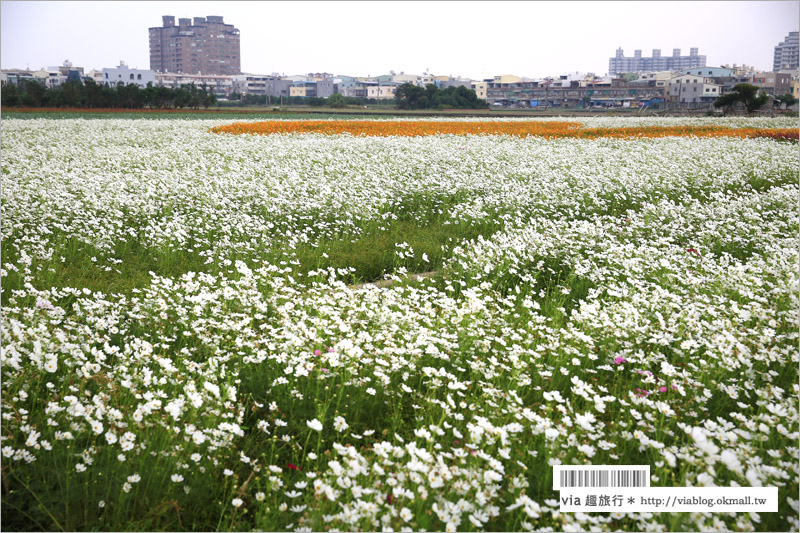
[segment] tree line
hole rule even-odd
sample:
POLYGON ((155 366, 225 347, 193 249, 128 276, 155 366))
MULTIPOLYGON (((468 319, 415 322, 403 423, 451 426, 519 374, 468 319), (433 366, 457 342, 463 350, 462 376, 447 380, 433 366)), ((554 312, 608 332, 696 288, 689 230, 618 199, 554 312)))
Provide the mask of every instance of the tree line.
POLYGON ((285 96, 281 97, 251 94, 242 94, 235 91, 228 96, 228 100, 219 102, 220 107, 236 107, 266 105, 307 105, 311 107, 319 107, 342 108, 349 106, 377 105, 386 104, 387 100, 381 100, 370 98, 360 98, 346 97, 339 93, 335 93, 326 98, 316 97, 285 96))
MULTIPOLYGON (((326 98, 314 97, 270 97, 263 95, 232 93, 227 100, 219 101, 213 91, 204 85, 198 87, 193 83, 173 89, 168 87, 148 85, 142 88, 135 84, 102 85, 89 78, 81 82, 72 80, 54 88, 47 87, 37 80, 22 79, 17 83, 3 82, 0 94, 0 104, 4 108, 25 107, 109 108, 140 109, 145 107, 160 109, 205 108, 222 105, 228 107, 268 105, 307 105, 311 107, 339 107, 390 104, 391 100, 382 100, 371 98, 354 98, 335 93, 326 98)), ((397 87, 394 102, 396 108, 413 110, 424 109, 477 109, 489 107, 486 101, 478 98, 474 91, 463 86, 451 87, 441 90, 431 83, 424 88, 407 83, 397 87)))
POLYGON ((447 108, 456 109, 479 109, 488 107, 487 101, 478 98, 475 91, 464 86, 452 87, 441 90, 433 84, 428 84, 425 88, 419 87, 409 83, 405 83, 397 88, 395 95, 397 109, 443 109, 447 108))
POLYGON ((217 103, 217 98, 213 91, 205 86, 197 87, 193 83, 173 89, 168 87, 154 86, 150 82, 144 89, 134 84, 119 84, 115 86, 100 85, 90 78, 82 82, 70 81, 54 88, 48 88, 38 81, 22 79, 18 83, 4 82, 0 94, 0 104, 3 108, 10 107, 51 107, 140 109, 145 107, 161 109, 178 108, 206 108, 217 103))

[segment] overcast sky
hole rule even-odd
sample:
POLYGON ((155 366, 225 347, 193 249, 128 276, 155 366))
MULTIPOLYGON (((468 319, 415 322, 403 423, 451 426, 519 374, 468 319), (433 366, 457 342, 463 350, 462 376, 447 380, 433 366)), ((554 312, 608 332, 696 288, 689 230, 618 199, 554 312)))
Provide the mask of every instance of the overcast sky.
POLYGON ((241 67, 244 72, 266 74, 276 72, 287 75, 320 72, 360 76, 384 74, 391 70, 413 74, 453 75, 481 79, 500 74, 539 77, 577 71, 606 75, 609 60, 620 46, 629 58, 637 48, 648 58, 655 47, 670 56, 674 47, 687 56, 691 47, 697 47, 709 66, 736 63, 771 71, 774 47, 799 26, 799 1, 765 1, 657 2, 653 1, 591 2, 483 2, 479 1, 411 2, 370 1, 232 2, 98 2, 1 1, 0 6, 0 67, 5 68, 37 68, 59 65, 67 59, 86 70, 117 66, 122 59, 131 67, 149 68, 148 27, 161 26, 163 14, 184 17, 218 15, 241 31, 241 67))

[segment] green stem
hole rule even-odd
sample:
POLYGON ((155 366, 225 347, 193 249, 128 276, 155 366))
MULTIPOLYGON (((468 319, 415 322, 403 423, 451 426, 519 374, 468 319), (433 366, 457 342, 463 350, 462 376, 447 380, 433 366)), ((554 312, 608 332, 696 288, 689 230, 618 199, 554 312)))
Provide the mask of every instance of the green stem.
POLYGON ((42 502, 38 495, 33 491, 30 488, 23 480, 14 474, 15 479, 34 497, 41 507, 47 514, 60 530, 65 531, 64 527, 60 523, 53 515, 50 511, 42 502))

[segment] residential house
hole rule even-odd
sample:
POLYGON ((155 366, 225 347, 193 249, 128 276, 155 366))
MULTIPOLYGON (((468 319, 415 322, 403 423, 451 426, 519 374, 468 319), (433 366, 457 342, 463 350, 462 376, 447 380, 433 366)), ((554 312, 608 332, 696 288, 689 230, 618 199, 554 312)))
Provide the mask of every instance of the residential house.
POLYGON ((367 84, 367 98, 374 99, 380 99, 384 100, 389 99, 394 99, 397 88, 402 84, 391 82, 385 82, 383 83, 367 84))
POLYGON ((470 88, 475 92, 478 99, 487 100, 487 91, 488 83, 485 79, 484 81, 472 81, 470 84, 470 88))
POLYGON ((752 84, 758 87, 762 93, 774 96, 778 96, 791 93, 791 76, 789 73, 771 72, 761 72, 754 75, 752 79, 752 84))
POLYGON ((472 80, 459 77, 446 76, 446 79, 439 81, 439 85, 436 85, 441 89, 446 89, 450 87, 465 87, 471 89, 472 80))
POLYGON ((16 84, 23 80, 34 80, 33 74, 30 70, 24 69, 5 69, 0 72, 0 81, 7 83, 11 83, 16 84))
POLYGON ((410 83, 414 85, 420 86, 420 80, 422 76, 409 74, 408 75, 403 72, 399 72, 401 73, 393 75, 391 81, 401 84, 406 83, 410 83))
POLYGON ((516 83, 521 81, 521 78, 517 76, 508 74, 498 75, 493 77, 493 83, 498 84, 503 84, 516 83))
POLYGON ((145 88, 149 82, 155 85, 156 79, 156 75, 154 71, 147 69, 130 69, 124 62, 120 62, 120 66, 113 68, 102 68, 102 81, 103 85, 114 87, 120 84, 127 85, 132 84, 136 85, 140 88, 145 88))
POLYGON ((335 78, 331 77, 322 79, 316 82, 316 87, 317 97, 323 98, 327 98, 335 93, 335 78))
POLYGON ((289 87, 289 97, 317 97, 317 83, 313 81, 301 81, 292 83, 289 87))
POLYGON ((676 103, 683 106, 688 104, 688 107, 700 107, 705 105, 710 106, 721 93, 721 85, 714 82, 712 78, 691 74, 683 74, 674 77, 670 80, 669 91, 669 98, 671 102, 676 103))
POLYGON ((211 91, 219 98, 227 98, 233 91, 233 77, 228 75, 200 75, 177 73, 155 73, 155 86, 161 86, 174 89, 193 84, 199 88, 206 87, 206 89, 211 91))
POLYGON ((688 74, 713 78, 730 77, 734 75, 734 69, 727 67, 712 67, 704 66, 704 67, 684 69, 679 74, 688 74))
POLYGON ((350 98, 367 98, 367 82, 361 81, 352 77, 342 77, 342 81, 338 84, 335 85, 336 92, 350 98))

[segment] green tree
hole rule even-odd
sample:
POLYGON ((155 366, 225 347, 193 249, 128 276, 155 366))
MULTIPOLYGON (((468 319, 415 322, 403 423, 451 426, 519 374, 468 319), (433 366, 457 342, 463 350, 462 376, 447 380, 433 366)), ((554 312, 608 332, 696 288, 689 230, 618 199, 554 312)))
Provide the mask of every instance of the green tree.
POLYGON ((775 101, 785 105, 787 108, 793 105, 798 102, 797 98, 790 94, 785 94, 775 98, 775 101))
POLYGON ((12 82, 3 82, 0 91, 0 106, 5 107, 14 107, 18 105, 20 100, 20 92, 16 84, 12 82))
POLYGON ((81 104, 81 84, 77 82, 73 81, 64 84, 61 89, 61 95, 63 104, 68 107, 79 107, 81 104))
POLYGON ((730 92, 717 98, 714 103, 716 108, 724 107, 726 111, 737 103, 742 103, 749 114, 751 114, 767 102, 768 98, 765 94, 758 95, 758 87, 750 84, 741 83, 736 85, 730 92))
POLYGON ((399 109, 419 109, 420 100, 425 94, 425 90, 410 83, 405 83, 397 88, 395 95, 396 107, 399 109))
POLYGON ((113 108, 118 106, 117 92, 110 86, 102 85, 100 92, 100 107, 107 108, 113 108))
POLYGON ((155 104, 156 106, 157 96, 157 88, 153 86, 152 82, 148 82, 147 86, 141 91, 141 96, 142 104, 152 109, 155 104))
POLYGON ((187 88, 189 92, 188 106, 193 109, 199 109, 200 105, 202 105, 205 98, 205 88, 201 91, 192 81, 187 88))
POLYGON ((42 106, 45 100, 46 92, 47 91, 43 84, 38 81, 32 80, 20 80, 20 87, 23 93, 22 98, 22 104, 26 106, 38 107, 42 106))
POLYGON ((216 106, 218 102, 217 101, 217 97, 213 90, 208 90, 205 95, 203 101, 203 105, 206 109, 210 106, 216 106))
POLYGON ((190 90, 185 87, 187 86, 183 86, 179 88, 172 91, 172 102, 175 107, 181 109, 189 104, 191 96, 190 90))
POLYGON ((84 83, 85 96, 84 105, 85 107, 92 108, 101 107, 101 95, 102 87, 96 83, 94 79, 89 78, 84 83))
POLYGON ((156 91, 155 104, 156 108, 169 108, 173 102, 174 96, 173 90, 167 87, 161 86, 156 87, 156 91))
POLYGON ((329 107, 336 108, 343 108, 347 105, 345 97, 339 93, 334 93, 327 98, 327 103, 329 107))
POLYGON ((478 99, 475 91, 464 86, 452 87, 441 90, 433 84, 428 84, 424 89, 407 83, 398 87, 395 96, 396 107, 400 109, 443 109, 447 108, 466 109, 476 109, 488 107, 486 101, 478 99))

